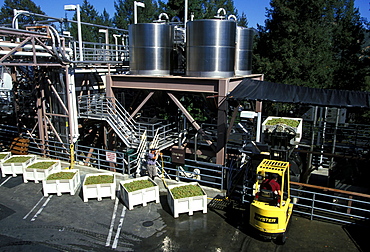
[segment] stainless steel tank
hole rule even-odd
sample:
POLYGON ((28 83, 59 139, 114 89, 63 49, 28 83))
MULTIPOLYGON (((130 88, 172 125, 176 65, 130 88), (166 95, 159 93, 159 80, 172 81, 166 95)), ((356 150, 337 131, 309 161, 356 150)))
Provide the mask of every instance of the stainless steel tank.
POLYGON ((142 23, 138 24, 131 24, 129 27, 129 40, 130 62, 130 73, 136 75, 169 75, 171 67, 171 52, 173 48, 174 32, 173 26, 163 23, 142 23))
POLYGON ((254 33, 253 29, 249 28, 246 28, 238 26, 237 28, 236 39, 236 45, 235 68, 235 75, 238 76, 250 75, 252 72, 252 59, 253 39, 254 33))
POLYGON ((203 77, 215 77, 226 78, 234 76, 235 52, 236 26, 236 22, 232 20, 208 19, 201 20, 195 20, 187 23, 187 33, 186 40, 187 45, 186 76, 203 77))

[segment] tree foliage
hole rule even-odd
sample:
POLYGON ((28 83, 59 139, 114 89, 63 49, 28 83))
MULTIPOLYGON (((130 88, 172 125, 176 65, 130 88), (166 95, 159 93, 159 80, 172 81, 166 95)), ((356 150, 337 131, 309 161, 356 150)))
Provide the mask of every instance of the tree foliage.
POLYGON ((362 89, 364 84, 365 72, 366 67, 360 59, 361 47, 364 40, 364 29, 358 11, 353 5, 354 0, 308 0, 304 1, 296 0, 283 1, 279 0, 270 1, 271 8, 267 12, 267 19, 264 27, 259 27, 260 36, 256 40, 256 45, 254 53, 254 72, 265 73, 265 80, 289 84, 319 88, 362 89))
MULTIPOLYGON (((80 7, 80 14, 81 22, 103 25, 103 20, 102 16, 98 13, 94 6, 89 3, 88 0, 83 0, 83 4, 80 7)), ((89 26, 85 25, 81 25, 82 36, 82 40, 85 41, 93 42, 97 42, 99 41, 99 37, 103 37, 104 35, 100 33, 99 32, 99 28, 97 27, 89 26)), ((75 38, 79 37, 78 36, 78 30, 77 25, 78 24, 74 23, 71 26, 71 35, 75 38)), ((73 20, 77 20, 77 13, 75 13, 73 17, 73 20)))
MULTIPOLYGON (((134 0, 117 0, 114 4, 116 11, 114 15, 113 22, 117 28, 124 29, 128 29, 129 25, 134 23, 134 0)), ((146 23, 151 22, 157 19, 159 15, 159 11, 157 2, 149 0, 144 0, 140 2, 142 2, 145 4, 145 8, 139 7, 137 9, 137 19, 138 23, 146 23)))
POLYGON ((362 47, 365 37, 365 32, 358 9, 354 7, 354 1, 346 0, 344 2, 344 7, 336 9, 334 16, 334 21, 336 25, 334 26, 333 31, 334 35, 333 42, 334 59, 337 64, 334 73, 334 82, 332 87, 338 89, 353 89, 360 90, 364 89, 364 86, 359 84, 364 84, 366 75, 370 65, 364 65, 367 63, 361 59, 362 47))
MULTIPOLYGON (((14 12, 13 9, 29 11, 30 12, 40 14, 46 14, 41 10, 40 6, 38 6, 31 0, 4 0, 4 4, 1 8, 0 19, 0 23, 10 25, 14 16, 14 12)), ((18 19, 20 23, 26 23, 30 24, 34 22, 33 21, 37 20, 41 20, 43 18, 38 17, 21 15, 18 19)))
POLYGON ((248 20, 246 15, 243 11, 242 13, 238 18, 238 26, 244 27, 248 27, 248 20))
MULTIPOLYGON (((195 19, 208 19, 213 18, 217 15, 217 11, 221 8, 225 9, 226 16, 233 15, 237 16, 237 11, 234 5, 233 0, 208 0, 204 1, 188 1, 188 19, 189 21, 192 15, 195 19)), ((171 17, 177 16, 183 23, 185 16, 185 9, 184 0, 169 0, 166 2, 159 0, 159 7, 161 11, 167 13, 171 17)), ((225 15, 225 13, 221 12, 221 15, 225 15)))
POLYGON ((111 20, 109 13, 105 10, 107 9, 104 9, 102 14, 101 15, 102 25, 110 27, 113 27, 113 23, 112 18, 111 20))

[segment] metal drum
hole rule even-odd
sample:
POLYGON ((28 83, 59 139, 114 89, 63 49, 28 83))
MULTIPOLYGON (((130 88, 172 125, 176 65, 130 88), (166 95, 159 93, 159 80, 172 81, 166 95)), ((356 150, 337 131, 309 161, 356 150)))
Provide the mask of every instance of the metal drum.
POLYGON ((202 20, 195 20, 187 23, 187 68, 186 72, 187 76, 202 77, 213 77, 226 78, 234 76, 235 52, 236 26, 236 22, 232 20, 206 19, 202 20))
POLYGON ((249 28, 239 27, 238 25, 237 29, 236 38, 236 45, 235 68, 235 75, 238 76, 250 75, 252 72, 252 59, 253 39, 254 33, 253 29, 249 28))
POLYGON ((170 75, 171 53, 173 47, 174 33, 173 26, 163 23, 141 23, 139 24, 131 24, 129 27, 129 40, 130 62, 130 73, 136 75, 170 75))

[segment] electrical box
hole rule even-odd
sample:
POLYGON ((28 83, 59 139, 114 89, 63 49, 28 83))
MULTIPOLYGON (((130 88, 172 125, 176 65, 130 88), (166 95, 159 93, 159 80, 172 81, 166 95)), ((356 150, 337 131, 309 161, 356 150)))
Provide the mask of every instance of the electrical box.
POLYGON ((171 153, 172 162, 178 164, 185 164, 185 148, 183 147, 177 147, 173 146, 171 150, 172 154, 171 153))

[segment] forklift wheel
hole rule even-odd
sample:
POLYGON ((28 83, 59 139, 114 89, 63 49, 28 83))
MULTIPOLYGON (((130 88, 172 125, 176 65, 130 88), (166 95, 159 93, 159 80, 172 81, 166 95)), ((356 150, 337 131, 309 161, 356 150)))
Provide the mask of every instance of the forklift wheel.
POLYGON ((276 243, 280 245, 286 244, 285 243, 287 238, 285 233, 281 233, 283 234, 279 234, 276 238, 276 243))

